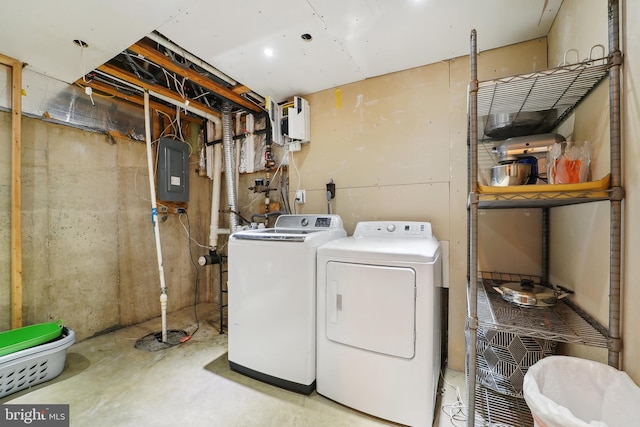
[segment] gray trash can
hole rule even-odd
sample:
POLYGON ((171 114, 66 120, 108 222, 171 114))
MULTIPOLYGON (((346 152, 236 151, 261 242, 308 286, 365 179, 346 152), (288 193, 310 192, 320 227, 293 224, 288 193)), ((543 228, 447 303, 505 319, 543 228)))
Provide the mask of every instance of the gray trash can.
POLYGON ((540 360, 530 367, 524 378, 523 391, 524 397, 532 413, 536 427, 626 427, 640 425, 640 389, 626 373, 601 363, 567 356, 551 356, 540 360))

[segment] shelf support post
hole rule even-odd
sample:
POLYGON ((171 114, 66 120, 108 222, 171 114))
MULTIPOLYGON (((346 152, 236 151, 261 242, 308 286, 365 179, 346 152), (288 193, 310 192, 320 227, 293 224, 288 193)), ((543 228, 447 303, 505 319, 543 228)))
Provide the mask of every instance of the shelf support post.
POLYGON ((468 411, 467 426, 475 426, 475 398, 476 390, 475 386, 477 357, 477 329, 478 325, 477 312, 477 268, 478 208, 478 200, 475 196, 478 190, 477 155, 478 132, 477 125, 477 101, 478 89, 477 66, 477 34, 475 29, 472 29, 470 39, 470 69, 471 75, 469 91, 468 133, 469 137, 468 176, 468 188, 471 195, 468 211, 468 278, 469 285, 468 299, 468 324, 469 335, 467 353, 467 405, 468 411))
MULTIPOLYGON (((619 9, 618 0, 609 0, 608 4, 609 58, 611 65, 609 72, 609 100, 610 114, 611 188, 617 188, 622 186, 621 159, 621 128, 620 105, 620 71, 622 59, 619 47, 619 9)), ((609 312, 609 338, 614 343, 620 341, 621 293, 621 239, 622 217, 621 200, 612 199, 610 203, 610 247, 609 312)), ((620 361, 620 345, 609 347, 608 356, 608 364, 613 367, 619 369, 620 361)))

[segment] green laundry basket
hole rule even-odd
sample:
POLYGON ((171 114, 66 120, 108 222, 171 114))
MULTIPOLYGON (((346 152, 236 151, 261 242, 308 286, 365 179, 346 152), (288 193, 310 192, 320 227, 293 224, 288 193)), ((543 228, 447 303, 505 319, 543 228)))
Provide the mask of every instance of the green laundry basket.
POLYGON ((61 335, 64 324, 62 320, 57 321, 32 325, 19 328, 3 332, 0 332, 0 357, 9 354, 35 346, 42 344, 57 338, 61 335))

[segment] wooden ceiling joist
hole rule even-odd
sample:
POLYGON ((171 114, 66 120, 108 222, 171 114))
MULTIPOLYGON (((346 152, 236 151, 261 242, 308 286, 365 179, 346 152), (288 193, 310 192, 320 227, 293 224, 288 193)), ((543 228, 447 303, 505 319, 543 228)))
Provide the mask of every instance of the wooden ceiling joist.
MULTIPOLYGON (((182 67, 175 63, 158 51, 140 43, 131 46, 129 50, 144 57, 157 65, 188 79, 206 89, 253 112, 258 113, 263 112, 260 107, 241 97, 239 93, 232 89, 227 88, 203 76, 197 72, 191 69, 182 67)), ((238 89, 243 91, 244 86, 239 86, 238 89)))
POLYGON ((197 101, 193 100, 186 100, 174 91, 162 86, 146 82, 137 78, 134 74, 128 72, 114 66, 107 64, 105 64, 98 67, 97 70, 114 77, 128 82, 138 87, 149 90, 183 104, 188 101, 190 105, 205 113, 218 117, 222 114, 197 101))

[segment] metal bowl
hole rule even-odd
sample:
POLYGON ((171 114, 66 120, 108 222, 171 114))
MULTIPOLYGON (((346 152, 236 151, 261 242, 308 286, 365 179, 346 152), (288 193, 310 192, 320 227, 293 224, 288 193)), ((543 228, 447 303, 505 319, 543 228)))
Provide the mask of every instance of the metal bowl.
POLYGON ((527 183, 531 174, 531 169, 532 165, 529 163, 509 163, 494 166, 488 169, 489 181, 491 186, 508 186, 523 185, 527 183))

